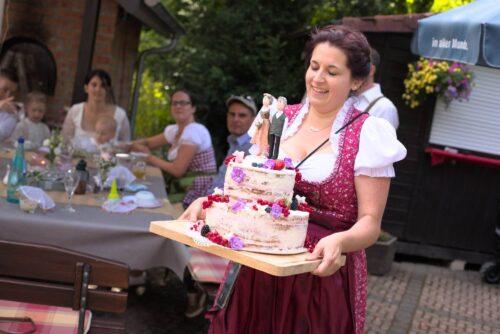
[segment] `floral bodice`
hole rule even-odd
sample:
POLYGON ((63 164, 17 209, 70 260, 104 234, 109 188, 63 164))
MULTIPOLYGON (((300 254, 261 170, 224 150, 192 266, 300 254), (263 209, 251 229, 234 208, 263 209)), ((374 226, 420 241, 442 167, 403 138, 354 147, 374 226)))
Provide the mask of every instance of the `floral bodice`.
MULTIPOLYGON (((297 182, 295 186, 295 190, 300 196, 305 196, 308 203, 316 210, 310 215, 313 222, 318 215, 334 218, 343 222, 348 222, 352 224, 356 221, 357 213, 357 199, 354 184, 354 163, 359 145, 359 136, 361 128, 368 115, 362 115, 346 128, 339 135, 339 154, 331 174, 323 181, 319 182, 315 182, 303 180, 297 182)), ((351 106, 344 120, 344 125, 361 112, 351 106)))

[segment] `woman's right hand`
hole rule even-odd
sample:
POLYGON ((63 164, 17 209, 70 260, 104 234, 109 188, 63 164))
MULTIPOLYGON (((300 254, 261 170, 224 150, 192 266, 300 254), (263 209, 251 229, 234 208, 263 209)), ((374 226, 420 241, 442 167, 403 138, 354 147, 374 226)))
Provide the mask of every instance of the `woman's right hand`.
POLYGON ((207 197, 200 197, 191 203, 187 209, 182 214, 178 219, 181 220, 185 220, 194 221, 201 220, 205 219, 205 211, 202 206, 202 204, 206 199, 207 201, 207 197))

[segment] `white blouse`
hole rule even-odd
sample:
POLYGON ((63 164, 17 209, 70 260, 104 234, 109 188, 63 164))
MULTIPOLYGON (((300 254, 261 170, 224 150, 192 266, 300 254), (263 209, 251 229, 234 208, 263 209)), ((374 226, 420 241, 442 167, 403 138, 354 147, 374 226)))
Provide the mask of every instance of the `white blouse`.
MULTIPOLYGON (((390 123, 384 119, 369 116, 364 123, 361 129, 360 136, 359 149, 355 159, 354 168, 355 176, 361 175, 365 175, 373 177, 393 177, 396 175, 392 164, 405 158, 407 152, 405 147, 397 140, 396 132, 390 123)), ((334 133, 341 128, 352 104, 356 102, 355 98, 350 98, 344 105, 338 114, 333 124, 330 134, 330 141, 331 151, 315 153, 304 162, 299 168, 304 179, 313 182, 321 182, 331 175, 337 158, 339 153, 339 134, 334 133), (317 168, 321 166, 324 168, 317 168)), ((305 116, 309 110, 309 104, 307 100, 306 101, 291 124, 286 124, 283 133, 282 140, 286 140, 297 132, 305 116)), ((287 157, 286 151, 280 149, 279 159, 287 157)), ((296 165, 300 161, 295 161, 296 165)))
POLYGON ((27 118, 25 118, 18 123, 11 137, 12 142, 17 142, 17 139, 22 136, 25 140, 24 146, 26 150, 33 150, 38 148, 42 146, 44 140, 50 137, 50 132, 49 128, 46 124, 42 122, 34 123, 27 118))
POLYGON ((168 125, 164 130, 164 135, 167 141, 171 146, 168 153, 168 160, 173 161, 177 156, 178 150, 180 145, 184 144, 191 145, 195 145, 197 149, 196 153, 202 152, 212 147, 212 143, 210 134, 207 128, 203 125, 199 123, 194 122, 187 125, 184 129, 180 137, 176 143, 175 138, 178 132, 178 125, 176 124, 168 125))
MULTIPOLYGON (((93 132, 87 131, 82 128, 82 122, 84 106, 84 102, 73 105, 69 110, 63 125, 63 135, 69 136, 78 147, 85 148, 94 136, 93 132)), ((116 134, 114 140, 119 141, 126 141, 130 140, 130 125, 125 110, 118 106, 116 106, 114 117, 117 124, 116 134)))

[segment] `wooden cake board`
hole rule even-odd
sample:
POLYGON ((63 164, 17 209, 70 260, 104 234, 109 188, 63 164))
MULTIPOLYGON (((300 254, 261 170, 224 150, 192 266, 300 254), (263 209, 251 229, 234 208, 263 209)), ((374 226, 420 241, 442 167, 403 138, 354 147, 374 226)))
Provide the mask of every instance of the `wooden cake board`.
MULTIPOLYGON (((150 223, 150 232, 181 243, 227 259, 232 261, 264 272, 274 276, 288 276, 310 272, 317 268, 322 259, 312 260, 306 260, 308 253, 306 252, 300 254, 288 255, 282 255, 266 254, 243 251, 236 251, 229 248, 217 245, 203 246, 196 243, 191 236, 187 235, 189 221, 177 220, 170 221, 154 221, 150 223)), ((345 255, 342 255, 342 265, 345 265, 345 255)))

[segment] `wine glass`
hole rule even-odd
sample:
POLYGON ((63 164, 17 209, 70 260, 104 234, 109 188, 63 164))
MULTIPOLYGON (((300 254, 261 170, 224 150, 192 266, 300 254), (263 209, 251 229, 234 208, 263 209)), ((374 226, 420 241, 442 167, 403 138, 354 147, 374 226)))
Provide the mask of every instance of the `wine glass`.
POLYGON ((73 213, 76 211, 72 206, 71 204, 74 193, 78 183, 78 178, 76 173, 74 170, 70 169, 65 173, 64 178, 64 184, 65 190, 68 196, 68 202, 66 206, 65 211, 73 213))

